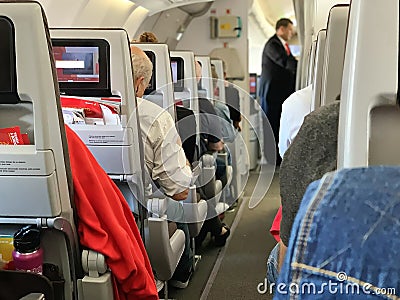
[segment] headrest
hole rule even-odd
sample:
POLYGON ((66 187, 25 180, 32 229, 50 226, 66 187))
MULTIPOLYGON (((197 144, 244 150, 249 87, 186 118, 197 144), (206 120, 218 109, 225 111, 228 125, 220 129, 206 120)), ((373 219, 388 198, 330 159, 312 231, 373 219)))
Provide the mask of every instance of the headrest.
POLYGON ((334 101, 336 97, 340 92, 342 83, 343 68, 346 39, 346 33, 348 21, 349 9, 349 5, 337 5, 332 7, 328 18, 326 42, 325 47, 325 55, 324 72, 322 80, 321 101, 321 105, 325 105, 334 101))

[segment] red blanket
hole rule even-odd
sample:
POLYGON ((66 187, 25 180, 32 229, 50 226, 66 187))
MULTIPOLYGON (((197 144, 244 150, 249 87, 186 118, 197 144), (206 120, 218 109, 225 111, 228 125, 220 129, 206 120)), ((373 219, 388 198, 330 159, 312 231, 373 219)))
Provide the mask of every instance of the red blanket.
POLYGON ((273 221, 270 231, 271 234, 275 239, 278 243, 280 240, 280 235, 279 237, 280 231, 280 226, 282 215, 282 206, 280 206, 273 221))
POLYGON ((115 298, 123 300, 136 299, 158 299, 158 296, 150 263, 133 216, 127 203, 120 191, 100 166, 87 148, 80 139, 69 127, 65 126, 67 136, 71 167, 73 176, 74 196, 79 221, 78 230, 80 241, 83 246, 101 253, 106 256, 106 261, 114 277, 114 290, 115 298))

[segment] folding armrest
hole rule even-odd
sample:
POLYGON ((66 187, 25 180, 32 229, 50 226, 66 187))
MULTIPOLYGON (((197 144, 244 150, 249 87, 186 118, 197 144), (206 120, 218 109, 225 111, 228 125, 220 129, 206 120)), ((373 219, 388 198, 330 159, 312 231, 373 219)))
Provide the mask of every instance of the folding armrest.
POLYGON ((229 186, 232 180, 233 172, 233 168, 232 166, 228 164, 228 154, 225 150, 225 152, 219 152, 217 155, 219 158, 224 160, 226 168, 226 172, 227 182, 226 186, 229 186))
POLYGON ((204 200, 197 201, 196 186, 192 185, 189 189, 189 194, 186 200, 184 200, 183 206, 185 219, 188 224, 190 236, 191 238, 196 237, 199 233, 207 216, 207 202, 204 200))
POLYGON ((220 180, 216 180, 215 177, 216 168, 215 165, 215 159, 212 155, 206 154, 201 157, 203 167, 202 171, 198 178, 199 187, 203 190, 204 193, 208 200, 213 199, 217 204, 221 195, 222 187, 222 183, 220 180))
POLYGON ((154 217, 150 217, 146 220, 145 233, 145 243, 147 252, 156 276, 159 280, 165 281, 169 280, 172 276, 184 251, 185 243, 185 234, 181 229, 177 229, 170 239, 169 236, 167 219, 165 215, 159 218, 154 217))
POLYGON ((80 290, 80 296, 79 300, 89 300, 93 299, 104 300, 113 299, 113 287, 111 273, 108 269, 107 265, 105 261, 105 257, 101 254, 97 252, 90 250, 83 250, 82 255, 82 263, 83 269, 86 274, 83 279, 78 281, 78 287, 80 290))
POLYGON ((147 200, 147 208, 149 212, 158 217, 161 216, 161 217, 165 215, 166 213, 169 199, 167 198, 152 198, 147 200))

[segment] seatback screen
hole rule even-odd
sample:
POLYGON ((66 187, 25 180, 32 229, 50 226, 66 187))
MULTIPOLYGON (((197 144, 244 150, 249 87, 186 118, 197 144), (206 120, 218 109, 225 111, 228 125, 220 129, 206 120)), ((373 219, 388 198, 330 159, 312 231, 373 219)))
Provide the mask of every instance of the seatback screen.
POLYGON ((183 80, 184 78, 184 62, 182 58, 180 57, 172 57, 170 58, 171 62, 171 65, 172 79, 174 86, 174 91, 177 92, 182 92, 184 88, 184 84, 183 80))
POLYGON ((250 95, 255 98, 257 95, 257 74, 253 73, 250 73, 249 80, 250 87, 249 88, 250 95))
POLYGON ((53 52, 57 71, 57 75, 59 82, 99 82, 99 47, 53 47, 53 52))
POLYGON ((53 48, 53 52, 60 90, 63 94, 85 96, 111 96, 111 83, 110 60, 110 45, 106 40, 100 39, 84 39, 67 38, 63 39, 52 39, 53 48))
POLYGON ((171 67, 172 75, 172 79, 173 83, 177 83, 178 81, 178 62, 176 61, 171 61, 171 67))

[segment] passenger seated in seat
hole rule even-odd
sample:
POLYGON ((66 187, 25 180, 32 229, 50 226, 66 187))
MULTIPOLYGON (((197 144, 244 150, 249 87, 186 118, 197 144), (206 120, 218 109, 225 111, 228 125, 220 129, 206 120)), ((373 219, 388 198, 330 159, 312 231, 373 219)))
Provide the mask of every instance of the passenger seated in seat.
POLYGON ((118 188, 101 167, 82 141, 69 127, 65 126, 72 173, 74 192, 74 197, 78 219, 78 232, 81 245, 103 254, 112 273, 115 299, 159 299, 152 270, 137 226, 128 204, 118 188))
MULTIPOLYGON (((152 102, 139 98, 143 96, 145 90, 151 79, 153 66, 150 60, 142 50, 135 46, 131 46, 132 61, 134 76, 134 86, 138 104, 138 111, 141 130, 145 150, 144 153, 147 170, 153 181, 158 183, 163 189, 167 196, 175 200, 185 200, 188 195, 188 189, 191 183, 192 177, 191 170, 187 162, 174 121, 168 112, 152 102)), ((184 251, 170 283, 179 288, 185 288, 188 284, 192 270, 192 252, 190 246, 190 237, 187 223, 177 223, 177 227, 185 232, 186 243, 184 251)), ((170 202, 167 213, 172 219, 178 219, 183 216, 183 207, 178 203, 170 202)))
POLYGON ((157 43, 159 42, 157 37, 156 37, 154 33, 150 32, 143 32, 140 36, 139 38, 139 42, 142 43, 157 43))
MULTIPOLYGON (((201 98, 199 99, 200 121, 200 126, 201 130, 200 139, 201 144, 200 157, 208 152, 220 151, 224 149, 224 145, 222 139, 221 126, 214 108, 210 101, 206 99, 201 98)), ((230 228, 225 224, 221 222, 218 216, 215 216, 205 221, 199 234, 195 239, 196 243, 196 248, 199 248, 209 232, 214 238, 214 242, 216 246, 220 247, 225 245, 226 241, 230 234, 230 228)), ((197 61, 195 61, 197 82, 199 82, 201 78, 201 66, 197 61)), ((217 170, 216 178, 219 179, 226 175, 224 168, 220 171, 217 170)))
POLYGON ((293 142, 285 153, 280 169, 280 190, 282 205, 282 218, 280 230, 280 241, 271 252, 267 264, 267 278, 270 283, 275 283, 286 252, 293 222, 304 194, 308 185, 312 182, 319 179, 326 173, 336 169, 337 161, 337 143, 340 101, 336 101, 328 105, 323 106, 306 116, 303 124, 293 142))

